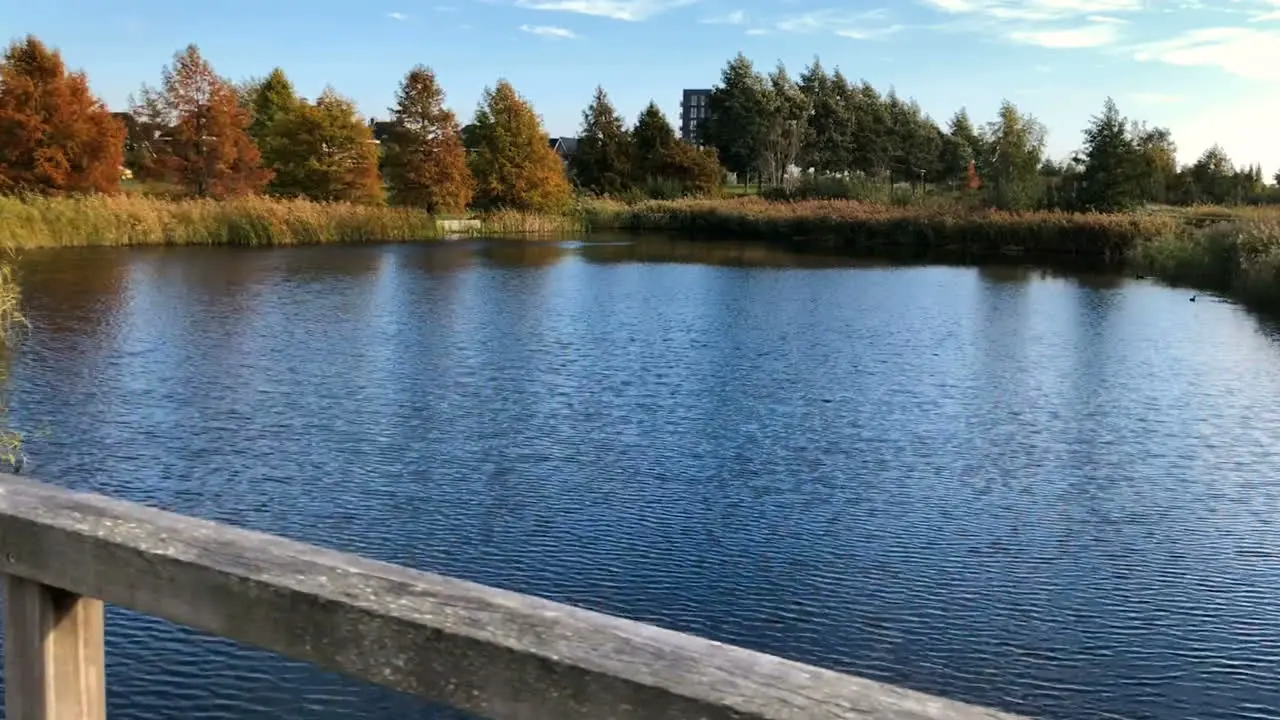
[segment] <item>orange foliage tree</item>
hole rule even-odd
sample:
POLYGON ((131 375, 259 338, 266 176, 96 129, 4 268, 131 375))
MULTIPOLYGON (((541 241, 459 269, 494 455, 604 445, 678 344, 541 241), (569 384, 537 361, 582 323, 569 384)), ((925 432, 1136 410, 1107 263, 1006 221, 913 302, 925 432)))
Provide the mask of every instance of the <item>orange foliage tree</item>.
POLYGON ((563 162, 550 145, 548 137, 531 105, 505 80, 500 80, 494 89, 486 88, 476 111, 472 134, 476 144, 470 165, 477 184, 476 203, 489 208, 500 207, 521 210, 552 212, 564 209, 572 199, 572 189, 567 178, 563 162))
POLYGON ((85 73, 68 72, 59 53, 29 34, 23 41, 11 44, 0 61, 0 191, 11 192, 69 193, 112 192, 119 188, 124 149, 125 128, 90 91, 85 73))
POLYGON ((398 204, 419 206, 431 213, 455 213, 464 210, 471 201, 475 190, 475 181, 467 164, 466 152, 455 115, 444 106, 444 94, 432 70, 420 65, 410 70, 402 82, 396 98, 396 106, 391 109, 393 126, 386 142, 383 162, 393 201, 398 204))
POLYGON ((976 168, 976 162, 973 160, 969 160, 966 176, 966 188, 971 191, 975 191, 981 188, 981 180, 976 168))
POLYGON ((164 68, 160 88, 142 87, 139 102, 134 103, 134 112, 140 121, 161 129, 157 144, 155 164, 163 177, 197 196, 218 198, 260 192, 271 178, 271 172, 263 168, 260 152, 246 131, 251 123, 250 113, 241 105, 239 94, 233 84, 217 75, 193 43, 174 56, 173 64, 164 68))

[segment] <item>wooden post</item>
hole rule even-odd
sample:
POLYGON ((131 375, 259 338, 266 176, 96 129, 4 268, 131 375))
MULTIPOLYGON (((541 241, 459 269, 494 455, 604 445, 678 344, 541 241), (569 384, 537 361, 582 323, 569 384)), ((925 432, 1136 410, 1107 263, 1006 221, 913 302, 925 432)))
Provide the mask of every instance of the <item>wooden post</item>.
POLYGON ((12 575, 5 575, 5 707, 7 720, 106 720, 104 631, 104 607, 101 600, 76 595, 70 592, 12 575))

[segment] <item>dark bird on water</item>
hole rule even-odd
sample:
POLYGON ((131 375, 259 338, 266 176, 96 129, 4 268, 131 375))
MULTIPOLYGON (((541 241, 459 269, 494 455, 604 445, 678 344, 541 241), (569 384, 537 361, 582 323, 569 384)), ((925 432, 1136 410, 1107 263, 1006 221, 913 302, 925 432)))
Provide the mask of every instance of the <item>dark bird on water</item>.
POLYGON ((1189 301, 1194 302, 1196 301, 1196 295, 1194 295, 1189 298, 1189 301))

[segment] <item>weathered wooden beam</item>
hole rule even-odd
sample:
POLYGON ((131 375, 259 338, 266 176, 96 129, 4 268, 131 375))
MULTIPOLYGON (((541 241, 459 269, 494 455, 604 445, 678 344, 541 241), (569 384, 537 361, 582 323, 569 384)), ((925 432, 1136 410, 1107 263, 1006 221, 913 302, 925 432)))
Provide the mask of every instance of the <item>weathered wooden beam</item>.
POLYGON ((10 720, 106 720, 104 636, 104 609, 102 601, 8 574, 5 578, 5 716, 10 720))
POLYGON ((652 718, 799 720, 899 720, 1009 718, 1013 716, 550 601, 405 568, 97 495, 78 493, 0 473, 0 571, 103 600, 499 720, 639 719, 652 718))

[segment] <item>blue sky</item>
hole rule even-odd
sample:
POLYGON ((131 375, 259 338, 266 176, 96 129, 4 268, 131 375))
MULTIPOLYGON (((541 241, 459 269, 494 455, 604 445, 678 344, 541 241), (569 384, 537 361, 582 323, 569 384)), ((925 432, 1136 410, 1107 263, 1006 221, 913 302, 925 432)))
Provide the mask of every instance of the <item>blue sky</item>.
POLYGON ((154 0, 0 0, 0 31, 10 39, 31 32, 61 49, 70 65, 86 70, 96 91, 115 109, 144 81, 154 84, 175 50, 195 41, 222 75, 238 80, 283 66, 303 95, 314 97, 328 84, 356 100, 365 115, 385 116, 400 77, 416 62, 434 67, 463 122, 470 117, 483 87, 504 76, 532 101, 552 134, 574 134, 595 85, 602 84, 629 120, 652 98, 676 121, 681 88, 712 86, 727 60, 740 50, 766 70, 780 60, 795 74, 817 54, 825 65, 915 99, 941 123, 962 105, 980 122, 990 119, 1005 96, 1049 126, 1049 153, 1059 158, 1079 145, 1081 130, 1109 94, 1124 113, 1172 128, 1184 163, 1215 141, 1222 143, 1237 163, 1261 162, 1270 175, 1280 164, 1280 0, 558 0, 230 0, 186 3, 154 0))

